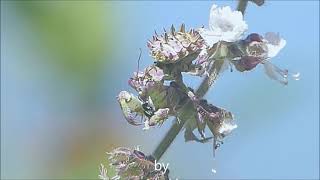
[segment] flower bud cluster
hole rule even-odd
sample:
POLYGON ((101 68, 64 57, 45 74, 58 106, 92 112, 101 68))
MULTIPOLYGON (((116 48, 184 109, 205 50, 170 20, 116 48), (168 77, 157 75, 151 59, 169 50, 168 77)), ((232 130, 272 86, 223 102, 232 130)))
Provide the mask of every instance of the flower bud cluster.
POLYGON ((175 63, 180 60, 192 53, 199 52, 206 45, 203 39, 200 35, 196 30, 192 29, 187 32, 183 23, 177 32, 172 24, 170 32, 166 32, 162 35, 155 34, 152 39, 147 42, 147 45, 150 50, 151 55, 156 61, 164 63, 175 63))
MULTIPOLYGON (((150 156, 146 156, 144 153, 137 149, 132 149, 124 147, 120 147, 115 149, 108 153, 108 161, 110 162, 110 166, 115 169, 116 173, 116 177, 113 177, 113 179, 140 180, 140 179, 159 180, 169 180, 168 176, 169 170, 164 171, 155 169, 155 163, 154 159, 150 156)), ((102 164, 100 171, 100 176, 99 174, 100 179, 104 179, 107 175, 106 170, 102 164)))

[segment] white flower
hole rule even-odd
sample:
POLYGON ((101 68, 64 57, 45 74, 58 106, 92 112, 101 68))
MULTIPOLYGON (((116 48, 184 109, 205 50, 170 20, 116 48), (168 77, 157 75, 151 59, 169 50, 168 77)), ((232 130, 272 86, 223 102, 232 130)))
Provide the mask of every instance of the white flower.
POLYGON ((209 24, 209 29, 205 29, 203 28, 199 29, 199 31, 200 35, 204 38, 207 44, 211 47, 216 43, 220 41, 234 42, 240 39, 244 33, 248 28, 247 24, 246 23, 243 19, 243 14, 239 11, 232 11, 230 7, 228 6, 224 6, 226 7, 219 8, 214 4, 211 9, 210 13, 209 24))
POLYGON ((280 38, 279 33, 270 32, 266 32, 268 33, 265 33, 264 39, 266 42, 266 43, 268 50, 268 58, 272 58, 276 56, 282 48, 286 45, 286 41, 282 38, 280 38))

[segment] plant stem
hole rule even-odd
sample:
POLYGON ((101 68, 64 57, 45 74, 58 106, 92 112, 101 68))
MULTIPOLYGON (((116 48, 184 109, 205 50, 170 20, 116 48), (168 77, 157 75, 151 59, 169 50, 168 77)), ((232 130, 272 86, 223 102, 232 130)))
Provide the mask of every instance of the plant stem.
MULTIPOLYGON (((159 160, 169 147, 181 130, 184 125, 187 121, 195 118, 195 110, 192 111, 191 109, 194 109, 193 104, 190 99, 181 109, 181 113, 178 117, 180 121, 179 123, 174 123, 171 127, 152 154, 153 157, 157 160, 159 160)), ((216 61, 212 66, 210 70, 209 71, 210 77, 206 76, 201 83, 195 93, 198 98, 201 99, 208 91, 210 87, 217 78, 222 67, 223 62, 221 61, 216 61)), ((248 0, 239 0, 237 8, 237 10, 242 12, 243 15, 247 6, 248 0)))
POLYGON ((237 10, 241 12, 242 12, 243 16, 244 15, 246 7, 247 7, 248 1, 249 0, 238 0, 237 10))
MULTIPOLYGON (((192 104, 189 100, 186 105, 182 108, 182 112, 187 112, 183 115, 182 113, 179 123, 174 123, 159 144, 153 153, 153 157, 157 160, 159 160, 166 151, 171 144, 174 140, 184 125, 187 120, 188 120, 190 116, 189 117, 185 116, 187 115, 186 113, 190 114, 191 111, 183 111, 183 109, 187 109, 191 107, 193 109, 192 104), (186 118, 183 118, 184 117, 186 118)), ((191 115, 192 117, 192 114, 191 115)), ((177 122, 177 119, 176 120, 177 122)))

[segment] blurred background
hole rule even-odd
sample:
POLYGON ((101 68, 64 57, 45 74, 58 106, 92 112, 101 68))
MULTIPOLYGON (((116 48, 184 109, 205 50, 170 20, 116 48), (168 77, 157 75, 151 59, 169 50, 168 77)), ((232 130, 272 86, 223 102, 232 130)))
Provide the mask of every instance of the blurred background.
MULTIPOLYGON (((207 26, 211 1, 192 2, 146 1, 138 2, 90 1, 1 1, 1 179, 97 179, 99 163, 106 163, 105 152, 119 146, 133 147, 139 145, 143 152, 151 153, 173 122, 169 120, 161 127, 145 132, 139 127, 134 127, 125 122, 115 97, 122 89, 134 92, 127 84, 127 80, 136 69, 140 47, 142 51, 141 68, 153 62, 146 47, 146 42, 156 29, 159 33, 164 28, 185 23, 188 28, 193 27, 207 26)), ((225 72, 206 96, 214 104, 232 111, 235 115, 238 127, 217 152, 215 160, 212 156, 212 144, 185 143, 181 132, 161 161, 169 164, 171 178, 184 179, 319 179, 319 1, 268 1, 260 8, 249 2, 245 17, 250 32, 264 33, 269 31, 278 32, 287 40, 287 45, 273 61, 278 66, 301 73, 301 81, 292 81, 285 87, 267 78, 261 66, 251 73, 225 72), (216 170, 216 175, 211 172, 212 168, 216 170)), ((236 7, 236 1, 220 1, 215 4, 236 7)), ((194 78, 185 78, 191 87, 195 87, 199 81, 194 78)))

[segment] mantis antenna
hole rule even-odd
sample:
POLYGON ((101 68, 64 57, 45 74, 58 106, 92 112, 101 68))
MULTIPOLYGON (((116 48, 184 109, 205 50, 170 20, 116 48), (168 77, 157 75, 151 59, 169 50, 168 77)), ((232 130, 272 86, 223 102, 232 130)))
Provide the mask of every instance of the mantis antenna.
POLYGON ((142 53, 142 49, 140 48, 139 47, 140 54, 139 52, 138 62, 137 69, 137 73, 139 73, 140 60, 141 60, 142 53))

